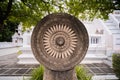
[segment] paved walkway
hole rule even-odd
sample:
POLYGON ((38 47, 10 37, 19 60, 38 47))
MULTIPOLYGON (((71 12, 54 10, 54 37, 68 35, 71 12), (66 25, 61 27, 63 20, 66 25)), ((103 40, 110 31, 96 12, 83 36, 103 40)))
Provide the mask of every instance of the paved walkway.
POLYGON ((20 47, 13 47, 9 48, 0 48, 0 56, 2 56, 10 54, 17 53, 20 49, 20 47))
MULTIPOLYGON (((35 68, 39 66, 40 65, 23 65, 17 64, 18 59, 17 58, 18 54, 16 53, 12 53, 14 54, 3 55, 5 56, 0 56, 0 80, 8 80, 6 79, 1 79, 2 77, 6 78, 4 77, 16 76, 14 77, 19 76, 17 77, 22 76, 29 76, 31 75, 31 71, 35 68)), ((92 64, 81 64, 87 69, 89 73, 95 76, 97 75, 97 76, 101 75, 99 76, 109 75, 114 76, 114 72, 113 72, 112 68, 111 68, 107 65, 103 63, 94 63, 92 64)), ((106 79, 109 80, 116 80, 114 79, 106 79)), ((98 80, 104 80, 102 79, 95 79, 98 80)))
MULTIPOLYGON (((34 68, 38 67, 40 65, 23 65, 17 64, 15 63, 19 60, 17 58, 18 54, 17 53, 13 53, 13 54, 6 55, 4 56, 0 56, 0 75, 20 75, 18 76, 25 75, 30 75, 30 73, 29 72, 34 68)), ((84 67, 85 65, 85 67, 89 72, 90 73, 94 75, 109 75, 107 74, 111 75, 109 74, 113 75, 114 73, 112 69, 113 68, 111 68, 107 65, 103 63, 94 63, 92 64, 82 64, 84 67)))

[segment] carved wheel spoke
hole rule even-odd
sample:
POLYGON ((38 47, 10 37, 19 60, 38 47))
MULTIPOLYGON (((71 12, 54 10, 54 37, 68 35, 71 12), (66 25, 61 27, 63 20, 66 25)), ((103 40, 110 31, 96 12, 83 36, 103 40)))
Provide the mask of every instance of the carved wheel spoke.
POLYGON ((77 39, 76 34, 69 26, 61 24, 57 24, 59 25, 55 25, 51 27, 45 31, 43 40, 44 44, 43 44, 45 48, 46 53, 52 57, 55 58, 66 58, 72 55, 75 49, 77 43, 77 39))

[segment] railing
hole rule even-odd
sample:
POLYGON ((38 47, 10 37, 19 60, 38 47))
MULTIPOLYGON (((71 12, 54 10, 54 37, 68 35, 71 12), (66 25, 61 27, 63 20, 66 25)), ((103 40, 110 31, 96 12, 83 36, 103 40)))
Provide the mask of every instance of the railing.
POLYGON ((98 19, 98 24, 104 27, 102 28, 105 30, 106 30, 109 35, 112 35, 111 31, 109 29, 105 24, 103 21, 104 20, 98 19))
POLYGON ((114 21, 113 22, 115 25, 116 23, 116 25, 119 30, 119 22, 116 18, 114 14, 109 14, 109 18, 114 21))

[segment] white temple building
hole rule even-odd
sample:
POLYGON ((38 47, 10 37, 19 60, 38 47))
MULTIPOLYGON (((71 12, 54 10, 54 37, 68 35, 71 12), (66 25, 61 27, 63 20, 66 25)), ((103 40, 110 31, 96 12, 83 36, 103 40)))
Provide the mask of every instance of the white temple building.
POLYGON ((19 32, 15 32, 13 36, 12 37, 12 43, 17 46, 22 46, 23 41, 22 32, 22 26, 21 28, 22 24, 21 22, 18 26, 18 29, 15 29, 19 32))
MULTIPOLYGON (((89 46, 86 56, 82 62, 83 63, 101 63, 103 62, 109 65, 111 65, 112 55, 113 53, 117 53, 119 52, 120 54, 120 11, 114 11, 113 13, 109 14, 109 19, 105 21, 100 19, 95 19, 91 22, 92 21, 83 21, 83 23, 85 26, 88 32, 89 36, 89 46)), ((32 31, 33 29, 29 30, 28 30, 22 35, 23 39, 23 47, 21 48, 22 54, 18 56, 19 62, 18 60, 18 64, 38 64, 38 63, 34 56, 33 55, 31 48, 31 44, 30 43, 32 31)))

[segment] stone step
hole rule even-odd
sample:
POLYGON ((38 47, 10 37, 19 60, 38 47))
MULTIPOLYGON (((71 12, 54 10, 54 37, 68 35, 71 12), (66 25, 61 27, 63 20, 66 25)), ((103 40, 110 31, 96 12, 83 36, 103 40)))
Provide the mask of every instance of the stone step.
POLYGON ((21 64, 39 64, 38 60, 37 62, 36 59, 31 59, 25 58, 27 59, 23 58, 25 59, 18 59, 20 60, 16 63, 21 64))
POLYGON ((111 67, 112 67, 112 58, 107 58, 107 60, 103 60, 105 61, 103 62, 111 67))
POLYGON ((82 62, 81 61, 82 64, 91 63, 102 63, 104 59, 105 61, 107 58, 107 56, 103 54, 86 54, 86 55, 82 62))
POLYGON ((114 35, 120 35, 120 33, 111 33, 114 35))
POLYGON ((118 28, 118 27, 115 23, 111 22, 104 22, 108 29, 116 29, 120 29, 120 28, 118 28))
POLYGON ((120 22, 120 16, 115 16, 118 21, 120 22))
POLYGON ((113 34, 114 38, 120 38, 120 35, 118 34, 114 35, 113 34))
POLYGON ((106 22, 104 23, 108 26, 115 26, 117 25, 112 22, 107 22, 106 24, 106 22))
POLYGON ((119 45, 120 41, 120 38, 114 38, 114 42, 118 43, 119 45))
POLYGON ((116 43, 116 45, 120 46, 120 43, 116 43))
POLYGON ((108 57, 106 55, 102 54, 86 54, 85 59, 106 59, 108 57))
POLYGON ((118 78, 114 75, 96 75, 92 77, 92 80, 118 80, 118 78))
POLYGON ((109 29, 118 29, 114 26, 108 26, 109 29))
POLYGON ((116 38, 116 40, 120 40, 120 38, 116 38))
POLYGON ((106 51, 104 47, 97 47, 99 46, 95 47, 88 48, 88 50, 86 54, 97 55, 102 54, 100 53, 105 54, 106 52, 106 51))
POLYGON ((0 80, 29 80, 30 78, 30 76, 0 76, 0 80))
POLYGON ((19 56, 17 57, 20 58, 35 58, 33 54, 24 54, 26 53, 22 54, 19 56))
POLYGON ((120 32, 113 32, 115 33, 111 33, 114 35, 120 35, 120 32))
POLYGON ((118 29, 111 29, 109 30, 113 33, 112 34, 116 33, 120 34, 120 30, 118 29))
POLYGON ((18 55, 19 62, 18 60, 18 64, 39 64, 39 62, 35 59, 34 55, 29 53, 29 54, 24 53, 22 54, 19 56, 18 55))
POLYGON ((33 54, 32 51, 31 47, 30 46, 28 47, 24 47, 20 48, 21 52, 27 54, 33 54))
MULTIPOLYGON (((118 80, 118 78, 114 75, 94 75, 93 77, 92 75, 92 80, 118 80)), ((29 80, 30 78, 30 76, 0 76, 0 80, 29 80)))
POLYGON ((120 40, 120 34, 115 34, 117 35, 113 35, 113 38, 116 40, 120 40))
POLYGON ((120 45, 120 40, 115 40, 115 45, 120 45))
POLYGON ((113 27, 117 28, 116 25, 112 25, 114 24, 110 25, 106 25, 108 28, 113 27))
POLYGON ((117 50, 120 49, 120 34, 115 34, 117 35, 113 35, 114 47, 116 48, 113 48, 117 50))

